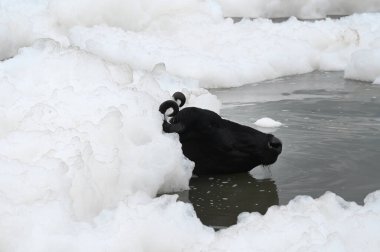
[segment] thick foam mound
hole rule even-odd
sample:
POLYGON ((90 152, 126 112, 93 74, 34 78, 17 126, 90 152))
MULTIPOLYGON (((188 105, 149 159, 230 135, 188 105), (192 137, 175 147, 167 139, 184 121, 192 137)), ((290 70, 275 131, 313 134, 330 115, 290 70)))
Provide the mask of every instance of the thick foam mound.
POLYGON ((238 224, 227 229, 217 232, 202 225, 196 217, 191 205, 175 201, 175 196, 162 196, 156 199, 152 199, 142 194, 138 194, 121 203, 117 207, 102 211, 91 223, 75 220, 70 214, 69 208, 60 202, 54 201, 44 205, 41 201, 18 207, 12 206, 2 211, 0 247, 4 251, 37 251, 42 252, 53 251, 121 251, 125 250, 140 251, 291 251, 364 251, 375 252, 380 248, 380 243, 378 239, 380 216, 380 191, 367 195, 364 206, 359 206, 354 203, 347 202, 332 193, 328 193, 316 200, 306 196, 300 196, 290 202, 287 206, 271 207, 265 216, 255 213, 244 213, 239 216, 238 224))
POLYGON ((199 80, 200 86, 209 88, 238 86, 249 83, 295 74, 300 74, 318 70, 344 70, 349 62, 352 54, 360 49, 366 49, 380 37, 380 14, 368 14, 356 15, 338 20, 328 20, 312 22, 302 22, 294 18, 279 24, 264 19, 246 20, 234 24, 231 19, 223 19, 223 13, 220 5, 213 1, 190 0, 186 1, 171 1, 161 0, 157 2, 148 0, 134 1, 111 0, 81 1, 34 1, 20 0, 16 2, 1 0, 0 31, 0 59, 12 58, 20 47, 31 45, 35 39, 50 38, 65 46, 73 45, 113 63, 130 65, 134 69, 150 70, 158 63, 164 62, 168 73, 185 78, 199 80))
MULTIPOLYGON (((369 49, 361 50, 353 54, 349 64, 345 71, 345 78, 358 80, 363 81, 372 82, 376 84, 380 84, 380 43, 378 48, 369 49)), ((380 37, 378 40, 380 41, 380 37)))
POLYGON ((98 24, 107 24, 111 26, 118 27, 128 30, 132 30, 139 31, 144 29, 156 20, 162 19, 166 20, 169 17, 185 17, 196 14, 211 16, 217 16, 221 17, 221 11, 219 6, 210 1, 192 0, 106 0, 83 0, 79 1, 73 0, 59 1, 61 0, 51 0, 49 3, 49 9, 58 20, 62 24, 68 28, 77 25, 92 26, 98 24))
POLYGON ((314 200, 310 197, 302 196, 297 197, 286 206, 276 207, 271 207, 268 211, 265 216, 256 213, 248 214, 241 214, 237 225, 223 231, 218 234, 215 241, 209 246, 210 251, 363 251, 377 251, 380 247, 380 242, 376 234, 380 229, 379 225, 380 221, 380 192, 378 191, 367 196, 363 207, 359 206, 354 203, 345 201, 341 198, 332 193, 327 193, 318 199, 314 200))
POLYGON ((369 15, 355 16, 337 21, 329 20, 310 23, 292 19, 284 23, 277 24, 267 20, 245 20, 239 23, 233 24, 231 20, 222 21, 217 24, 208 22, 189 21, 185 23, 174 17, 170 25, 156 21, 160 28, 150 32, 126 32, 122 30, 105 26, 99 26, 90 28, 78 27, 72 29, 70 35, 71 42, 82 49, 106 58, 113 62, 124 62, 129 64, 134 68, 150 69, 158 62, 165 62, 168 72, 176 75, 189 77, 200 80, 201 86, 210 88, 238 86, 247 83, 265 80, 287 75, 305 73, 315 70, 343 70, 349 61, 352 53, 366 46, 380 36, 380 15, 376 14, 369 15))
POLYGON ((115 206, 126 196, 142 191, 154 197, 158 191, 175 191, 187 188, 188 182, 191 175, 192 165, 182 154, 179 142, 175 135, 163 135, 161 127, 162 119, 157 109, 161 101, 169 98, 170 93, 160 89, 158 82, 148 75, 132 82, 132 72, 128 66, 108 63, 94 56, 79 50, 62 48, 56 41, 37 41, 33 47, 23 49, 16 57, 0 64, 0 78, 2 87, 0 117, 0 159, 11 167, 4 167, 7 177, 5 189, 14 187, 14 183, 21 179, 28 183, 8 192, 21 198, 11 199, 22 202, 41 200, 59 200, 63 197, 70 197, 75 215, 85 218, 92 217, 105 208, 115 206), (14 169, 10 168, 14 165, 18 166, 14 169))

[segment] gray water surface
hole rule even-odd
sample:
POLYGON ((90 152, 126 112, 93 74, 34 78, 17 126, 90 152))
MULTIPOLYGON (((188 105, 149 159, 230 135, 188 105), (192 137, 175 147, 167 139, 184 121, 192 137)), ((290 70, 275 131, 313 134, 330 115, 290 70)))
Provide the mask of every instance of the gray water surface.
MULTIPOLYGON (((222 227, 234 224, 239 213, 256 211, 263 214, 271 205, 286 204, 297 195, 308 195, 317 198, 327 191, 332 191, 347 200, 362 204, 365 196, 369 193, 380 189, 380 85, 376 85, 343 79, 343 73, 328 73, 315 72, 309 74, 287 77, 231 89, 221 89, 211 90, 223 103, 221 115, 226 118, 253 127, 256 120, 263 117, 270 117, 285 124, 273 133, 283 141, 283 151, 278 160, 270 169, 271 174, 267 173, 264 179, 255 179, 249 174, 240 174, 195 178, 190 181, 191 190, 181 194, 180 198, 193 204, 198 216, 205 224, 217 227, 222 227)), ((262 168, 258 167, 253 170, 254 176, 262 168)), ((264 131, 269 129, 258 129, 264 131)))

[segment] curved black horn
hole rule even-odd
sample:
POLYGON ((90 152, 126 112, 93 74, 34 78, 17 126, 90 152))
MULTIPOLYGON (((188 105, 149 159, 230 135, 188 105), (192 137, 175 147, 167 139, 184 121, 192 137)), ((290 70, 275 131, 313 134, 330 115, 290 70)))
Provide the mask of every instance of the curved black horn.
POLYGON ((185 104, 186 100, 186 99, 185 95, 181 92, 175 92, 172 96, 177 103, 178 99, 180 102, 179 107, 181 107, 185 104))
POLYGON ((165 115, 166 111, 170 108, 174 109, 172 110, 174 111, 167 116, 174 116, 179 112, 179 108, 177 103, 176 102, 171 100, 167 100, 160 105, 159 110, 161 113, 165 115))

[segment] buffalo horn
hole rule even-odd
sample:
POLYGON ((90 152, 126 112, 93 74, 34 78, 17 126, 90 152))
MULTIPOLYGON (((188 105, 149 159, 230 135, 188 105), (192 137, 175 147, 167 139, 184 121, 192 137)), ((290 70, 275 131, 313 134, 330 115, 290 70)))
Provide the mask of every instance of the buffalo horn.
POLYGON ((174 109, 172 110, 174 111, 167 116, 174 116, 179 112, 179 108, 177 103, 176 102, 171 100, 167 100, 160 105, 159 110, 161 113, 165 115, 166 111, 170 108, 174 109))
POLYGON ((181 92, 175 92, 172 96, 177 103, 179 99, 180 102, 179 107, 181 107, 185 104, 186 100, 186 99, 185 95, 181 92))

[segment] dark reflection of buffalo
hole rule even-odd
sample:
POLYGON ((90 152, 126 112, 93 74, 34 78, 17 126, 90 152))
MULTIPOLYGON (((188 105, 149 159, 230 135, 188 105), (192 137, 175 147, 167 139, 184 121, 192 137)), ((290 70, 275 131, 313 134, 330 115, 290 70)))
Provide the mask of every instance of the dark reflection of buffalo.
POLYGON ((241 174, 220 175, 197 177, 190 179, 190 190, 180 194, 180 200, 192 203, 197 214, 203 224, 215 227, 224 227, 232 225, 236 223, 238 215, 242 212, 257 212, 264 214, 270 206, 279 204, 279 200, 276 185, 274 181, 269 179, 261 180, 257 180, 247 173, 239 173, 241 174))

